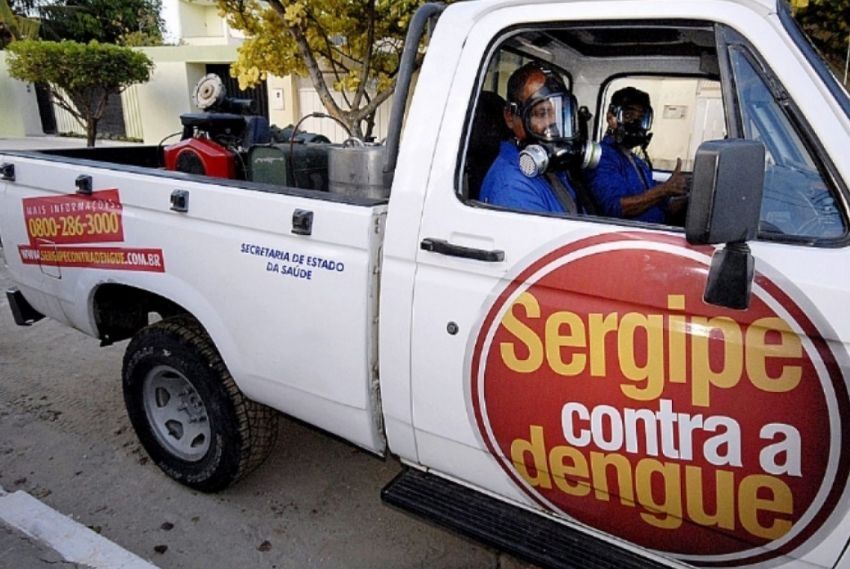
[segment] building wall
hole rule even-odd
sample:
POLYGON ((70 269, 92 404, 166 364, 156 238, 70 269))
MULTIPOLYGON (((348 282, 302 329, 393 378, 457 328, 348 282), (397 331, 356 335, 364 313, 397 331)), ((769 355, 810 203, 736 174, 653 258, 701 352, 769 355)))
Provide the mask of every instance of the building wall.
POLYGON ((188 86, 192 79, 197 73, 193 72, 192 65, 184 62, 157 62, 151 81, 137 87, 139 102, 139 111, 142 118, 144 143, 155 144, 168 135, 181 130, 179 116, 191 110, 191 95, 188 86))
POLYGON ((206 73, 206 63, 228 63, 236 59, 236 46, 178 46, 176 47, 161 47, 141 48, 152 60, 155 66, 150 81, 134 88, 138 102, 138 111, 141 116, 142 137, 146 144, 157 144, 165 137, 173 133, 181 131, 180 114, 197 111, 192 102, 192 93, 196 84, 206 73))
POLYGON ((178 4, 178 15, 180 23, 180 35, 183 42, 192 45, 213 45, 241 43, 239 34, 230 29, 226 22, 218 13, 216 3, 202 0, 181 0, 178 4))
POLYGON ((54 113, 56 118, 57 134, 75 134, 81 136, 85 136, 85 130, 81 124, 76 120, 70 112, 59 106, 54 104, 54 113))
MULTIPOLYGON (((126 126, 127 122, 123 107, 124 103, 123 98, 111 95, 108 100, 103 116, 98 124, 98 135, 103 136, 107 135, 121 138, 128 136, 126 126)), ((82 124, 69 112, 55 103, 53 106, 58 134, 72 134, 85 137, 86 131, 82 124)))
MULTIPOLYGON (((207 64, 229 64, 236 59, 236 46, 188 46, 141 48, 154 62, 154 71, 149 82, 132 87, 125 92, 123 98, 125 121, 128 136, 141 139, 147 144, 157 144, 166 136, 181 130, 179 115, 198 111, 191 99, 196 84, 206 73, 207 64)), ((293 123, 300 117, 295 78, 270 76, 267 81, 270 123, 283 127, 293 123)))
POLYGON ((139 98, 138 85, 131 86, 122 93, 122 108, 124 116, 124 121, 127 137, 136 140, 144 140, 144 130, 139 98))
POLYGON ((43 134, 34 86, 15 80, 9 76, 4 52, 0 51, 0 137, 11 138, 43 134))
MULTIPOLYGON (((297 97, 299 114, 295 120, 314 112, 327 113, 318 95, 309 78, 297 78, 296 83, 298 90, 297 97)), ((348 134, 336 121, 326 118, 311 118, 304 121, 300 130, 318 133, 325 135, 333 142, 343 142, 348 138, 348 134)), ((378 141, 382 140, 386 137, 389 124, 390 114, 393 99, 391 97, 380 106, 376 114, 373 135, 378 141)), ((343 98, 341 92, 333 91, 333 96, 336 102, 344 107, 343 98)))
POLYGON ((282 128, 288 125, 293 124, 300 118, 301 114, 299 102, 296 96, 298 87, 298 78, 293 76, 282 77, 270 76, 267 79, 269 107, 269 119, 271 124, 276 125, 282 128))

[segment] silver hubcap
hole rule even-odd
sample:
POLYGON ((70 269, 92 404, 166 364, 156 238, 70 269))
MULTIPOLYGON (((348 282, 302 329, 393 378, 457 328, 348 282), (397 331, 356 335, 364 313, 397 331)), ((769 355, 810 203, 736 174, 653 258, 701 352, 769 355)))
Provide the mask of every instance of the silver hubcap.
POLYGON ((211 431, 205 405, 195 389, 183 374, 171 367, 160 365, 150 370, 144 378, 143 387, 143 399, 146 416, 159 443, 171 453, 184 460, 192 462, 201 460, 209 449, 211 431))

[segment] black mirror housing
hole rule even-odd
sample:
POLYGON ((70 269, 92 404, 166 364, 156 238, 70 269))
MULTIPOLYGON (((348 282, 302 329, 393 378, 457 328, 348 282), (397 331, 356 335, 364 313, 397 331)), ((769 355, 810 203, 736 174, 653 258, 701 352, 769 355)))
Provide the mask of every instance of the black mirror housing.
POLYGON ((741 243, 754 239, 758 232, 764 181, 765 159, 765 148, 761 142, 737 139, 704 142, 699 148, 696 154, 692 188, 687 215, 686 228, 686 240, 694 245, 732 243, 741 243))
POLYGON ((730 243, 725 248, 715 252, 708 275, 704 296, 704 301, 709 304, 740 310, 748 309, 750 302, 755 262, 747 243, 730 243))
POLYGON ((749 306, 754 275, 754 260, 746 242, 757 237, 762 203, 765 163, 765 148, 761 142, 736 139, 704 142, 697 151, 693 176, 693 182, 686 222, 686 236, 689 243, 696 245, 727 244, 725 248, 715 252, 707 278, 704 300, 710 304, 741 310, 749 306))

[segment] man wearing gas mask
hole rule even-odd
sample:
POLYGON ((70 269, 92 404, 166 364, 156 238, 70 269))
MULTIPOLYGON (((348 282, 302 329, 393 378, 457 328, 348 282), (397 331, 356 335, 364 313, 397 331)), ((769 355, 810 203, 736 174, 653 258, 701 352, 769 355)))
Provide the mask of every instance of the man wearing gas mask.
POLYGON ((597 168, 586 172, 586 180, 601 215, 638 220, 653 223, 670 223, 672 218, 683 210, 687 191, 685 178, 681 171, 681 158, 677 162, 676 169, 667 181, 660 184, 653 180, 651 167, 631 151, 635 148, 641 148, 646 157, 646 149, 653 135, 649 132, 652 125, 653 113, 648 94, 633 87, 626 87, 614 93, 607 115, 608 130, 602 141, 602 157, 597 168))
POLYGON ((537 63, 529 63, 515 71, 508 80, 507 105, 504 112, 506 124, 515 137, 511 140, 501 142, 499 154, 483 181, 480 200, 489 203, 522 211, 578 214, 588 212, 590 197, 575 190, 568 177, 566 170, 581 166, 592 167, 598 160, 601 152, 599 146, 582 139, 578 125, 576 102, 559 76, 537 63))

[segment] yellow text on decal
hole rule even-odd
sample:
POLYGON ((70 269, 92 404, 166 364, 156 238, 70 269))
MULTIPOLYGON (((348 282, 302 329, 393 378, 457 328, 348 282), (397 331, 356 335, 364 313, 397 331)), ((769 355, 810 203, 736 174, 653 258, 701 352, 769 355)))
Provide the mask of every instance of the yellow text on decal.
POLYGON ((781 317, 764 317, 743 325, 728 317, 692 316, 685 314, 685 295, 669 295, 666 314, 648 314, 637 312, 592 313, 581 315, 566 310, 553 312, 544 318, 539 300, 529 291, 519 295, 504 315, 501 324, 512 338, 499 344, 500 357, 507 368, 519 374, 534 374, 545 366, 558 376, 571 377, 588 374, 594 377, 607 377, 613 372, 625 378, 620 388, 624 395, 635 401, 651 401, 661 397, 666 383, 690 383, 691 403, 696 406, 709 407, 713 390, 734 388, 745 378, 759 390, 769 393, 790 392, 800 384, 802 376, 802 342, 781 317), (608 359, 608 347, 615 351, 616 359, 608 359), (617 370, 608 369, 615 362, 617 370))
POLYGON ((759 473, 744 475, 734 469, 710 468, 647 457, 632 457, 616 452, 583 451, 568 445, 547 447, 543 426, 531 425, 528 439, 520 438, 514 440, 510 447, 511 460, 517 471, 530 486, 538 489, 555 490, 573 497, 594 499, 601 502, 615 502, 627 508, 636 508, 643 523, 664 530, 677 530, 687 521, 703 526, 735 531, 742 529, 750 535, 767 540, 777 540, 791 530, 794 510, 793 494, 788 485, 778 477, 759 473))

